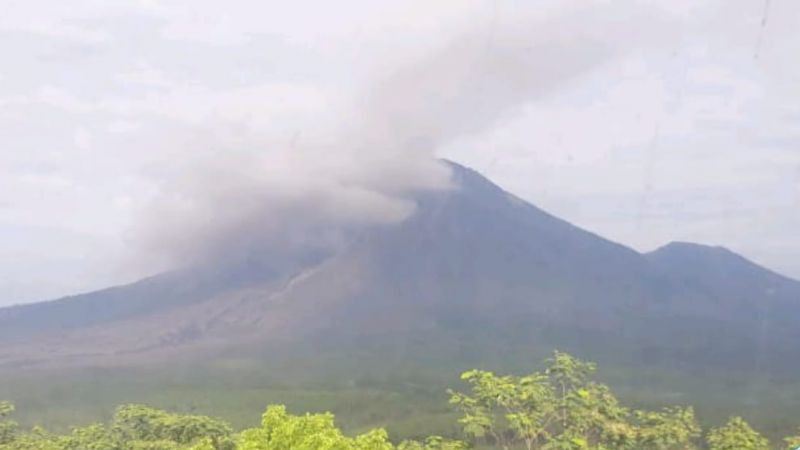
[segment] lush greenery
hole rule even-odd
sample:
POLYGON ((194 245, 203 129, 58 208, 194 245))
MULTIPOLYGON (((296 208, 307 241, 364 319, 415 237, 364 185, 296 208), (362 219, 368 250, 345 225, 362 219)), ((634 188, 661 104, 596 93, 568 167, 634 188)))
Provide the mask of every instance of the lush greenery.
POLYGON ((595 365, 556 351, 544 370, 523 376, 501 375, 481 370, 466 371, 462 376, 463 389, 449 391, 451 407, 457 412, 461 435, 447 439, 435 436, 423 439, 394 442, 383 428, 373 428, 351 437, 335 425, 333 413, 295 415, 288 413, 284 406, 270 406, 263 415, 260 425, 237 432, 225 421, 201 415, 172 413, 140 405, 125 405, 118 408, 109 423, 75 428, 65 434, 52 433, 40 427, 24 430, 11 418, 15 408, 9 402, 0 402, 0 450, 331 450, 456 450, 468 448, 567 450, 682 450, 706 448, 710 450, 768 450, 772 448, 796 448, 800 443, 800 435, 787 438, 781 445, 774 447, 741 417, 732 417, 725 425, 703 432, 691 407, 671 407, 656 411, 644 411, 623 406, 608 386, 594 379, 595 365))
POLYGON ((19 432, 14 423, 5 420, 1 423, 8 432, 0 445, 1 450, 242 450, 458 450, 466 447, 458 441, 447 441, 439 437, 430 437, 423 442, 405 441, 396 446, 389 441, 388 434, 382 429, 375 429, 354 437, 345 436, 334 424, 334 417, 331 413, 296 415, 288 414, 284 406, 269 406, 262 417, 261 426, 234 433, 229 425, 220 420, 205 416, 173 414, 140 405, 125 405, 118 409, 110 425, 97 424, 73 429, 71 433, 64 435, 52 434, 38 427, 26 432, 19 432))

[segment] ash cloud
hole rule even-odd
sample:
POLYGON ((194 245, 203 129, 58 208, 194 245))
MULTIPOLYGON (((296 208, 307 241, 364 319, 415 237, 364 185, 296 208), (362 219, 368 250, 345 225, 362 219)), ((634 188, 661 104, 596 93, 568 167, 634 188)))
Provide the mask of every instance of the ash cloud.
POLYGON ((271 135, 267 131, 238 136, 236 130, 249 128, 245 125, 223 132, 203 130, 198 135, 209 137, 205 142, 194 141, 188 162, 165 180, 135 233, 148 249, 175 265, 194 264, 258 253, 277 256, 333 249, 362 227, 390 225, 408 218, 415 211, 414 193, 424 190, 453 189, 447 167, 436 159, 437 149, 463 136, 483 131, 520 110, 525 104, 554 91, 633 46, 633 42, 655 35, 653 22, 643 19, 647 13, 631 2, 595 3, 587 9, 584 2, 571 2, 553 15, 484 21, 458 33, 455 38, 431 44, 432 50, 420 53, 414 60, 382 65, 392 69, 370 74, 364 90, 356 89, 342 100, 304 118, 291 139, 271 135))

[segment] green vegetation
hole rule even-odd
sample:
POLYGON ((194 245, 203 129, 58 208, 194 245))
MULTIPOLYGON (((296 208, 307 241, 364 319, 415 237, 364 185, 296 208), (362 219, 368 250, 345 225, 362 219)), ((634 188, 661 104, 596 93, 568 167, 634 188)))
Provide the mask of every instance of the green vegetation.
MULTIPOLYGON (((108 423, 75 428, 64 434, 53 433, 38 426, 23 431, 11 418, 14 408, 9 402, 0 402, 0 450, 459 450, 468 448, 518 450, 686 450, 706 448, 710 450, 771 450, 770 442, 740 417, 733 417, 726 424, 703 433, 691 407, 671 407, 656 411, 646 411, 623 406, 608 386, 594 379, 595 365, 556 351, 544 370, 522 376, 498 375, 489 371, 471 370, 462 374, 463 390, 449 390, 451 408, 458 412, 459 436, 433 437, 397 442, 381 427, 364 430, 352 436, 337 426, 331 413, 290 414, 284 406, 269 406, 258 425, 236 433, 226 421, 201 415, 172 413, 141 405, 120 406, 108 423)), ((800 436, 785 438, 785 448, 792 449, 800 443, 800 436)))
POLYGON ((0 445, 4 445, 9 443, 14 439, 17 428, 17 423, 7 418, 14 410, 14 406, 7 402, 0 402, 0 445))
MULTIPOLYGON (((261 425, 235 434, 230 426, 221 420, 204 416, 173 414, 140 405, 125 405, 118 409, 110 425, 96 424, 74 429, 69 434, 63 435, 52 434, 39 427, 23 433, 12 431, 0 446, 0 450, 248 450, 455 450, 465 448, 461 442, 447 441, 439 437, 430 437, 423 442, 405 441, 396 447, 389 441, 388 434, 382 429, 375 429, 354 437, 347 437, 334 424, 334 416, 328 413, 297 416, 288 414, 284 406, 270 406, 263 415, 261 425)), ((3 420, 3 425, 11 424, 3 420)))

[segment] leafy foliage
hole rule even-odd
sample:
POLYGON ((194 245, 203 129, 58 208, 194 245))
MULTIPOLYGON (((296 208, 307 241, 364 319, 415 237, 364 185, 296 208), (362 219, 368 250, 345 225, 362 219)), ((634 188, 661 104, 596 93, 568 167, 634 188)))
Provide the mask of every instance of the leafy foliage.
POLYGON ((225 423, 217 419, 201 416, 173 414, 140 405, 127 405, 119 407, 110 426, 96 424, 74 429, 68 435, 55 435, 41 428, 35 428, 26 433, 20 434, 0 446, 0 450, 128 450, 233 450, 236 446, 231 428, 225 423))
MULTIPOLYGON (((219 420, 204 416, 174 414, 140 405, 126 405, 119 407, 109 427, 99 424, 74 429, 68 435, 56 435, 38 427, 25 433, 12 435, 0 446, 0 450, 239 450, 460 450, 466 448, 461 442, 449 441, 439 437, 430 437, 423 442, 407 441, 396 447, 389 441, 388 434, 382 429, 375 429, 352 438, 344 435, 334 424, 334 415, 327 413, 297 416, 289 414, 284 406, 269 406, 263 416, 260 427, 245 430, 236 436, 227 424, 219 420)), ((5 415, 13 410, 10 404, 4 403, 5 415)))
POLYGON ((232 437, 232 430, 230 426, 222 421, 204 416, 171 414, 166 412, 140 405, 127 405, 119 408, 115 414, 112 429, 112 434, 118 441, 139 443, 154 442, 173 442, 179 446, 193 445, 202 441, 209 443, 214 450, 229 450, 235 447, 232 437))
POLYGON ((696 419, 693 408, 671 407, 658 412, 635 411, 636 428, 637 437, 636 441, 640 448, 658 450, 687 450, 695 448, 693 442, 700 436, 701 431, 696 419))
MULTIPOLYGON (((458 420, 467 438, 480 448, 494 447, 508 450, 696 450, 702 433, 692 408, 670 407, 657 411, 632 410, 621 405, 609 387, 592 379, 596 365, 556 351, 545 370, 521 376, 495 374, 489 371, 473 370, 464 373, 461 378, 469 392, 450 391, 450 402, 462 415, 458 420)), ((355 436, 348 436, 337 426, 332 413, 291 415, 283 405, 269 406, 263 414, 260 426, 235 433, 226 422, 208 416, 176 414, 141 405, 125 405, 118 408, 109 424, 96 424, 72 429, 68 434, 58 435, 37 426, 24 432, 9 418, 15 409, 9 402, 0 402, 0 450, 464 450, 471 447, 467 443, 434 436, 418 441, 392 442, 384 428, 373 429, 355 436)), ((709 431, 706 441, 708 450, 769 450, 769 442, 740 417, 733 417, 723 426, 709 431)), ((788 449, 795 449, 800 442, 800 435, 784 439, 788 449)))
POLYGON ((756 431, 752 429, 746 421, 740 417, 732 417, 725 426, 711 430, 707 438, 709 450, 769 450, 769 441, 756 431))
POLYGON ((378 429, 353 438, 346 437, 334 424, 334 417, 331 413, 315 414, 307 414, 303 416, 293 416, 287 413, 284 406, 272 406, 267 409, 262 418, 261 427, 245 430, 241 435, 238 448, 244 450, 281 450, 285 449, 310 450, 389 450, 393 449, 385 431, 378 429))
POLYGON ((451 391, 451 403, 464 413, 459 421, 468 437, 507 449, 522 445, 527 449, 568 450, 593 449, 635 449, 672 450, 693 448, 692 441, 699 436, 700 431, 691 408, 673 408, 658 412, 631 411, 621 405, 609 387, 590 379, 597 367, 565 353, 555 352, 546 370, 519 377, 511 376, 500 376, 484 371, 471 371, 463 373, 462 378, 471 388, 470 395, 451 391))
POLYGON ((8 402, 2 401, 0 404, 0 445, 7 444, 13 440, 18 427, 16 423, 7 418, 14 410, 14 406, 8 402))

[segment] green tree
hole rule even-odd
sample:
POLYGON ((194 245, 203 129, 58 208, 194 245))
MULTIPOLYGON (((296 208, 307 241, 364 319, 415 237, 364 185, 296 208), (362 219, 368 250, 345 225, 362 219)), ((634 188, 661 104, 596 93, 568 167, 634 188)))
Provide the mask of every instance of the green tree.
POLYGON ((84 427, 73 429, 71 434, 65 437, 52 439, 59 447, 68 450, 114 450, 121 447, 117 441, 112 437, 104 425, 100 424, 95 424, 84 427))
POLYGON ((450 391, 450 402, 464 414, 459 421, 467 435, 474 439, 483 439, 506 450, 521 444, 527 449, 569 449, 608 448, 623 449, 635 444, 636 430, 628 423, 629 411, 621 405, 608 387, 589 380, 595 369, 594 364, 582 361, 563 352, 555 352, 545 373, 536 372, 522 377, 498 376, 491 372, 475 370, 463 373, 462 378, 472 388, 469 394, 450 391))
POLYGON ((139 405, 128 405, 119 407, 110 427, 98 424, 73 429, 68 435, 56 435, 38 427, 26 433, 18 434, 14 441, 6 445, 0 445, 0 450, 234 450, 235 444, 230 427, 219 420, 201 416, 177 415, 139 405))
POLYGON ((553 357, 548 360, 549 365, 545 372, 555 389, 558 400, 558 415, 563 428, 567 428, 569 419, 569 413, 572 409, 571 401, 575 400, 573 393, 585 386, 590 376, 595 372, 596 368, 595 364, 582 361, 566 353, 555 351, 553 357))
POLYGON ((707 438, 708 446, 710 450, 769 450, 769 441, 752 428, 745 420, 740 417, 732 417, 725 426, 711 430, 707 438))
POLYGON ((462 374, 461 379, 471 386, 471 395, 450 391, 450 403, 459 409, 464 415, 458 420, 467 435, 476 439, 484 439, 506 449, 519 442, 525 443, 526 448, 531 449, 542 439, 546 438, 547 424, 552 420, 555 412, 553 391, 544 375, 535 373, 524 377, 498 376, 489 371, 472 370, 462 374))
POLYGON ((637 448, 644 450, 690 450, 696 448, 694 441, 701 435, 701 430, 696 420, 693 408, 672 407, 657 412, 641 411, 635 411, 635 416, 637 424, 637 448))
POLYGON ((606 448, 611 445, 618 449, 624 449, 632 443, 634 433, 627 421, 629 413, 627 409, 622 407, 609 388, 590 379, 596 370, 596 365, 576 358, 566 353, 556 351, 548 361, 548 368, 544 371, 555 394, 556 414, 557 419, 554 424, 550 442, 545 446, 549 449, 569 449, 606 448))
POLYGON ((394 448, 388 439, 387 433, 381 429, 377 429, 353 438, 346 437, 334 424, 334 417, 331 413, 313 414, 306 414, 302 416, 296 416, 288 414, 284 406, 269 406, 262 417, 261 427, 249 429, 242 432, 238 441, 238 450, 390 450, 394 448))
POLYGON ((63 450, 66 448, 61 437, 52 434, 40 427, 36 427, 26 433, 21 433, 11 442, 4 445, 0 445, 0 450, 63 450))
POLYGON ((202 442, 209 442, 213 450, 231 450, 235 448, 232 429, 228 424, 218 419, 197 415, 184 415, 174 414, 141 405, 125 405, 118 408, 113 419, 111 433, 114 440, 132 448, 141 449, 166 446, 165 442, 171 442, 175 448, 198 445, 202 442))

